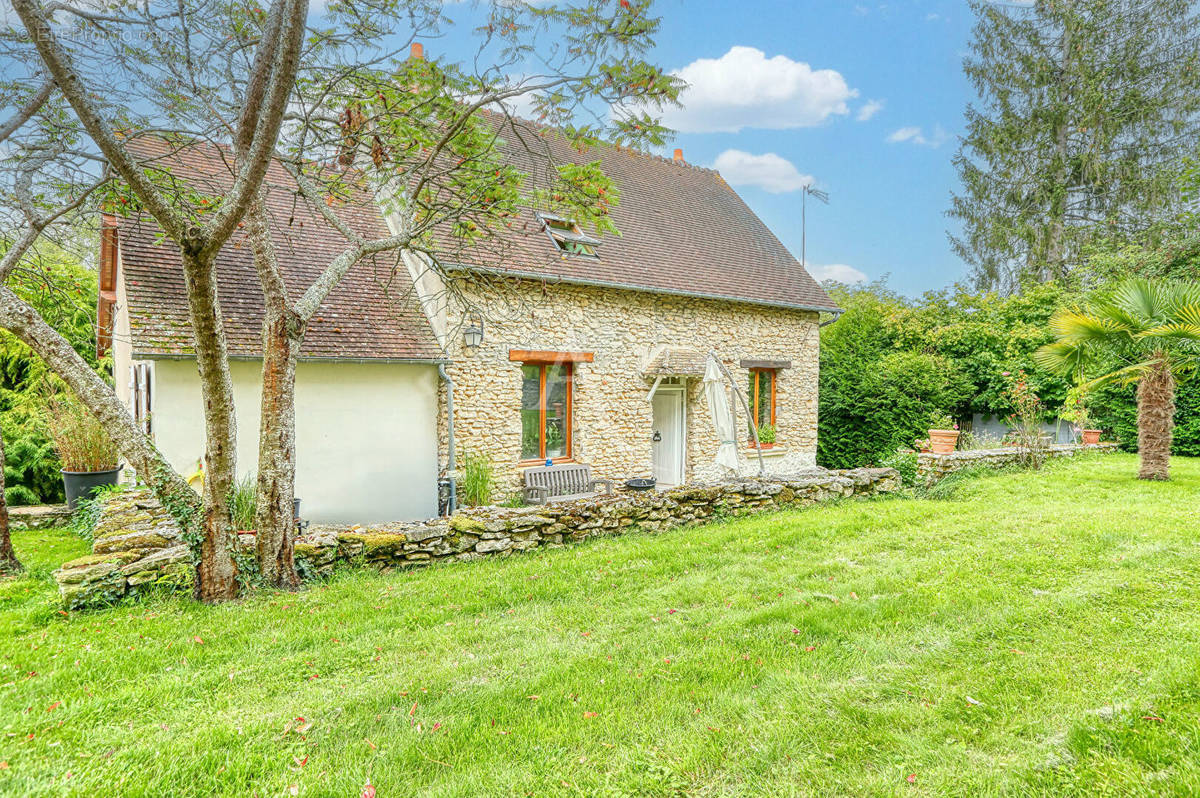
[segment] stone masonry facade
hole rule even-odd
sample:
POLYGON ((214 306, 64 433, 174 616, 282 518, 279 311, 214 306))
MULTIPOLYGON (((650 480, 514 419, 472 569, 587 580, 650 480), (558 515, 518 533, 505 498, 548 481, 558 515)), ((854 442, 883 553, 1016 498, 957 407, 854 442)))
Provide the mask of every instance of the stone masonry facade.
MULTIPOLYGON (((632 492, 535 507, 516 508, 478 507, 447 518, 364 527, 311 527, 295 543, 295 562, 302 579, 328 576, 338 564, 384 567, 414 567, 441 560, 458 561, 510 554, 544 546, 558 546, 591 538, 637 531, 653 532, 706 523, 715 519, 804 506, 833 499, 890 493, 900 489, 900 475, 892 469, 862 469, 840 472, 822 472, 788 478, 750 479, 687 486, 665 491, 632 492)), ((172 519, 145 488, 119 492, 106 502, 94 534, 93 554, 67 562, 55 573, 64 607, 71 609, 105 606, 125 597, 156 590, 171 591, 191 589, 193 569, 191 554, 172 519)), ((240 556, 253 558, 254 537, 243 533, 237 542, 240 556)))
MULTIPOLYGON (((618 481, 652 475, 652 407, 647 398, 655 379, 645 373, 648 362, 664 347, 684 348, 704 355, 715 351, 744 394, 750 376, 742 361, 788 362, 776 372, 776 443, 764 452, 767 474, 793 474, 815 467, 819 349, 818 313, 746 303, 555 283, 510 282, 503 293, 465 279, 448 293, 455 298, 446 314, 446 345, 451 363, 446 367, 455 382, 455 429, 457 449, 485 455, 491 460, 501 493, 515 492, 520 480, 522 363, 509 360, 512 351, 592 353, 593 361, 574 365, 572 408, 572 460, 592 466, 594 476, 618 481), (482 308, 486 328, 482 345, 472 352, 464 344, 461 331, 469 322, 465 307, 482 308)), ((718 444, 699 374, 684 378, 686 430, 684 482, 715 480, 724 476, 713 463, 718 444)), ((758 474, 757 459, 750 444, 746 414, 738 404, 736 431, 743 476, 758 474)), ((446 407, 444 386, 441 398, 441 450, 446 454, 446 407)))

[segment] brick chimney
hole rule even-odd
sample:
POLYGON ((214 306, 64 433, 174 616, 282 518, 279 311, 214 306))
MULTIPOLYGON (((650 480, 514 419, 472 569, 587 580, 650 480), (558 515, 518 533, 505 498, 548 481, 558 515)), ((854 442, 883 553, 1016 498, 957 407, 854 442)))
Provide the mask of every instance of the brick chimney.
POLYGON ((415 60, 424 60, 424 49, 423 44, 415 42, 411 44, 410 57, 415 60))
POLYGON ((674 152, 673 160, 676 162, 683 163, 684 161, 683 154, 683 150, 680 148, 676 148, 674 152))

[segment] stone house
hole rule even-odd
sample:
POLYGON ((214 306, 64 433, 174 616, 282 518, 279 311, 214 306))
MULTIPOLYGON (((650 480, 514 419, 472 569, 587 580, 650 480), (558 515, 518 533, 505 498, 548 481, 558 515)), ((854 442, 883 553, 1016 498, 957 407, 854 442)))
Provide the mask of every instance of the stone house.
MULTIPOLYGON (((435 270, 425 256, 403 252, 396 264, 360 263, 322 309, 306 343, 297 386, 297 494, 315 520, 395 520, 432 514, 453 439, 460 466, 465 452, 491 461, 501 497, 519 488, 522 469, 548 461, 588 463, 596 477, 617 480, 654 475, 662 487, 723 476, 714 461, 719 443, 701 381, 710 352, 725 366, 747 404, 735 403, 737 447, 744 473, 758 473, 760 457, 750 438, 746 409, 776 433, 760 460, 768 473, 795 473, 815 466, 820 312, 837 312, 836 305, 717 172, 684 162, 605 145, 577 153, 552 136, 545 139, 556 162, 600 162, 621 192, 610 217, 621 234, 593 237, 568 220, 530 210, 486 251, 445 254, 435 270), (320 482, 344 468, 331 491, 320 482)), ((130 374, 124 395, 136 413, 142 402, 159 444, 174 464, 195 460, 201 450, 198 393, 178 264, 153 243, 153 226, 114 219, 102 242, 101 326, 112 329, 117 374, 130 374)), ((258 329, 262 308, 249 255, 234 240, 222 252, 222 300, 235 348, 241 468, 253 471, 257 409, 258 329)), ((288 281, 311 279, 337 235, 315 218, 301 229, 275 222, 287 242, 288 281)), ((381 202, 352 207, 357 224, 399 229, 381 202)), ((293 213, 285 177, 273 171, 268 193, 281 220, 293 213)), ((219 160, 197 148, 188 154, 193 169, 216 171, 219 160)), ((511 153, 512 160, 536 179, 538 170, 525 151, 511 153)))

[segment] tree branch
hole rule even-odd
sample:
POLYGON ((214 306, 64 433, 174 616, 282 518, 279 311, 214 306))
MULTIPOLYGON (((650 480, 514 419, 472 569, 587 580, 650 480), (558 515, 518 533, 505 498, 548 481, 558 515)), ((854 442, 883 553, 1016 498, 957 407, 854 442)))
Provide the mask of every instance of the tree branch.
MULTIPOLYGON (((265 99, 261 112, 254 115, 255 129, 246 149, 237 153, 240 167, 226 200, 206 229, 201 258, 213 256, 233 232, 257 194, 275 151, 284 113, 299 69, 299 58, 304 38, 308 0, 275 0, 285 8, 268 81, 264 95, 265 99)), ((243 139, 245 131, 238 130, 238 141, 243 139)))
POLYGON ((0 127, 0 144, 5 141, 31 118, 36 114, 49 98, 54 88, 54 83, 52 79, 47 79, 33 96, 10 120, 0 127))
POLYGON ((43 10, 37 0, 12 0, 13 7, 22 21, 46 67, 88 133, 119 175, 129 184, 147 210, 167 234, 177 241, 184 240, 186 232, 184 219, 143 172, 109 126, 73 64, 71 57, 60 44, 43 10))

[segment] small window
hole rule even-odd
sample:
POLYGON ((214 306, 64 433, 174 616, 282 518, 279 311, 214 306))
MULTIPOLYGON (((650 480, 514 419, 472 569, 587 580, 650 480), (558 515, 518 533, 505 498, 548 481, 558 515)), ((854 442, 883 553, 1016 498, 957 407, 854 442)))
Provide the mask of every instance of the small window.
POLYGON ((776 385, 777 373, 775 369, 751 369, 749 375, 748 402, 753 419, 759 428, 768 425, 774 428, 776 424, 776 385))
POLYGON ((521 460, 537 460, 566 458, 571 456, 571 417, 573 368, 571 363, 547 364, 526 364, 522 365, 522 396, 521 417, 522 425, 521 460))
POLYGON ((153 431, 151 414, 152 406, 153 375, 150 363, 135 363, 130 366, 130 401, 133 418, 142 432, 147 435, 152 435, 153 431))
POLYGON ((560 217, 547 214, 538 214, 546 231, 559 250, 567 254, 574 255, 597 257, 596 247, 602 242, 583 233, 576 222, 560 217))

